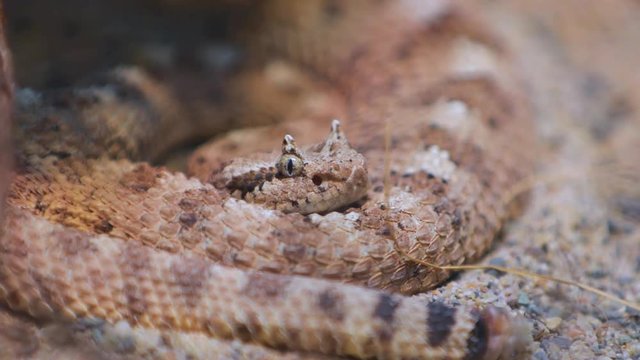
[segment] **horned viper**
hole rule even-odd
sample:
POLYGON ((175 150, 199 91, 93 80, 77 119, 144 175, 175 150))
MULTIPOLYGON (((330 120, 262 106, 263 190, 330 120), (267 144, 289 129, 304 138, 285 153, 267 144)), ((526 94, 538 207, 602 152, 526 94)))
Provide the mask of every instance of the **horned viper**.
MULTIPOLYGON (((11 308, 37 318, 104 324, 98 320, 148 329, 202 333, 214 338, 331 355, 390 358, 493 358, 521 353, 527 343, 517 320, 493 306, 483 310, 394 294, 414 294, 431 288, 448 278, 446 272, 420 266, 399 255, 396 246, 414 257, 442 266, 479 260, 516 206, 502 202, 504 192, 531 174, 534 148, 530 117, 515 74, 509 70, 510 55, 487 30, 448 1, 424 4, 408 1, 367 6, 358 1, 319 11, 324 2, 291 3, 274 1, 262 5, 267 22, 258 22, 256 49, 280 56, 266 64, 261 76, 287 91, 314 94, 283 113, 282 125, 233 133, 197 151, 191 159, 190 177, 142 162, 203 130, 183 119, 188 114, 167 87, 138 69, 120 68, 94 84, 42 95, 22 91, 17 104, 15 177, 9 191, 0 264, 0 299, 11 308), (328 137, 312 147, 297 147, 304 143, 330 128, 328 137), (267 150, 256 139, 264 138, 275 152, 247 155, 255 150, 267 150), (310 84, 302 90, 291 84, 310 84)), ((244 77, 234 83, 247 98, 258 97, 244 77)))

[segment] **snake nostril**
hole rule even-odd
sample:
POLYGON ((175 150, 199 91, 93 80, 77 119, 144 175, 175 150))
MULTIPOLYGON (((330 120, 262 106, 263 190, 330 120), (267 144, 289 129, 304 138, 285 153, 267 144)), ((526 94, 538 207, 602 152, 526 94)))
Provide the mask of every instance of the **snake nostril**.
POLYGON ((317 186, 321 185, 323 181, 322 177, 318 175, 314 175, 312 178, 312 182, 317 186))

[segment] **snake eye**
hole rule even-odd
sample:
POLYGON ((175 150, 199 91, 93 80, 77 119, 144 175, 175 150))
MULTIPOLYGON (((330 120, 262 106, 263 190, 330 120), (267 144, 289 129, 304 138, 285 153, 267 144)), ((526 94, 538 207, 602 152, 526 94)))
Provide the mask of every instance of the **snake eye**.
POLYGON ((297 156, 292 154, 284 154, 279 158, 277 165, 277 169, 280 175, 286 177, 291 177, 298 176, 301 174, 304 167, 303 161, 297 156))

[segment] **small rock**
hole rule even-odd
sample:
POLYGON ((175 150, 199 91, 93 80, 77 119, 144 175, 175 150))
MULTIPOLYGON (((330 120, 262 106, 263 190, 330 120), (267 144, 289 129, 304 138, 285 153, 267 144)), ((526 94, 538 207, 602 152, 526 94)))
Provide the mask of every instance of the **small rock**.
POLYGON ((532 358, 536 360, 547 360, 549 359, 547 355, 544 350, 540 349, 539 348, 532 356, 532 358))
POLYGON ((607 311, 604 315, 602 319, 604 321, 620 321, 625 319, 625 307, 620 310, 622 311, 618 310, 607 311))
MULTIPOLYGON (((506 263, 505 259, 504 259, 500 257, 495 257, 489 261, 489 265, 501 267, 506 267, 507 263, 506 263)), ((485 272, 492 275, 493 276, 498 278, 503 276, 505 274, 504 273, 491 269, 489 269, 485 271, 485 272)))
POLYGON ((549 358, 552 359, 561 359, 562 357, 563 350, 557 345, 547 339, 543 339, 541 342, 541 346, 544 350, 549 358))
POLYGON ((593 352, 585 341, 580 340, 575 342, 570 345, 569 351, 572 355, 574 359, 593 359, 597 355, 593 352))
POLYGON ((553 317, 545 319, 545 323, 548 329, 552 331, 557 329, 560 325, 562 323, 562 319, 559 317, 553 317))
POLYGON ((566 350, 570 348, 572 343, 572 340, 566 337, 561 336, 557 336, 551 338, 547 340, 545 340, 561 349, 562 350, 566 350))
POLYGON ((564 309, 553 307, 548 309, 547 308, 546 315, 549 317, 561 317, 564 315, 566 315, 566 310, 564 309))
POLYGON ((585 335, 585 332, 577 326, 575 325, 571 325, 565 332, 565 334, 569 337, 573 339, 579 338, 585 335))
POLYGON ((527 294, 523 292, 520 292, 517 300, 519 305, 523 306, 527 306, 530 302, 529 298, 527 294))
POLYGON ((544 314, 544 310, 537 306, 533 303, 529 303, 528 307, 527 305, 527 310, 530 312, 539 316, 543 316, 544 314))
POLYGON ((627 276, 620 276, 617 280, 620 285, 631 285, 636 281, 635 277, 626 275, 627 276))
POLYGON ((586 272, 586 275, 592 278, 596 279, 600 279, 605 278, 608 274, 608 272, 604 269, 596 268, 598 269, 593 269, 589 271, 586 272))
POLYGON ((638 317, 640 317, 640 311, 637 310, 633 308, 627 306, 625 309, 626 313, 631 316, 638 317))
POLYGON ((626 224, 621 222, 615 219, 610 219, 607 221, 607 225, 609 233, 613 235, 626 234, 633 232, 634 227, 630 224, 626 224))
POLYGON ((505 267, 507 264, 505 259, 501 257, 494 257, 496 258, 492 258, 489 262, 489 264, 494 266, 505 267))
POLYGON ((616 340, 619 345, 624 345, 631 342, 632 340, 629 336, 623 335, 624 336, 619 336, 616 340))

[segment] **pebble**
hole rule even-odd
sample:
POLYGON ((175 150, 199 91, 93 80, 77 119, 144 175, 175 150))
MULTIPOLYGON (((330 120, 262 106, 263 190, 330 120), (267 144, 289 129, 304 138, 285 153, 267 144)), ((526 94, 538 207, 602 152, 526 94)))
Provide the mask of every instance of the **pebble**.
POLYGON ((496 258, 492 258, 489 262, 489 264, 493 266, 506 267, 507 265, 507 263, 505 259, 501 257, 494 257, 496 258))
POLYGON ((536 360, 549 360, 549 358, 543 349, 538 349, 532 356, 532 358, 536 360))
POLYGON ((605 278, 608 274, 608 272, 604 269, 593 269, 591 270, 586 272, 586 275, 592 278, 596 279, 600 279, 605 278))
POLYGON ((635 277, 631 276, 622 276, 617 279, 620 285, 632 285, 636 281, 635 277))
POLYGON ((535 303, 531 303, 527 306, 527 310, 534 314, 541 316, 545 315, 543 309, 542 309, 534 304, 535 303))
POLYGON ((581 337, 585 335, 584 331, 574 324, 572 324, 564 333, 564 334, 573 339, 575 339, 581 337))
POLYGON ((632 340, 629 336, 623 335, 624 336, 620 336, 616 339, 618 344, 623 345, 624 345, 631 342, 632 340))
MULTIPOLYGON (((489 262, 489 265, 501 267, 505 267, 508 265, 507 264, 506 260, 501 257, 494 257, 496 258, 492 258, 489 262)), ((491 269, 485 270, 485 272, 489 274, 497 278, 503 277, 504 273, 491 269)))
POLYGON ((530 302, 529 298, 527 294, 523 292, 520 292, 517 300, 519 305, 524 306, 528 305, 530 302))
POLYGON ((572 340, 566 337, 560 336, 556 336, 549 339, 547 339, 543 340, 543 344, 547 343, 547 345, 552 344, 558 347, 559 349, 566 350, 570 348, 572 343, 572 340))
POLYGON ((546 316, 550 318, 551 317, 561 317, 567 313, 566 309, 557 308, 555 307, 550 307, 552 308, 548 308, 546 312, 546 316))
POLYGON ((545 319, 545 323, 548 329, 553 331, 554 330, 558 328, 562 322, 562 319, 559 317, 553 317, 545 319))
POLYGON ((626 313, 631 316, 640 317, 640 311, 633 308, 627 306, 625 309, 626 313))
POLYGON ((595 356, 594 350, 590 349, 586 342, 582 341, 577 341, 572 343, 569 350, 572 355, 573 355, 575 359, 593 359, 595 356))

